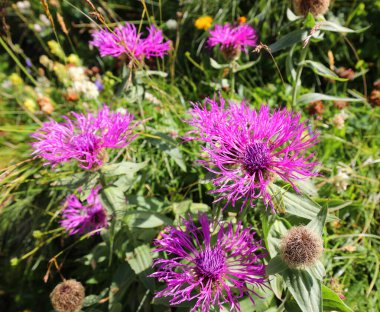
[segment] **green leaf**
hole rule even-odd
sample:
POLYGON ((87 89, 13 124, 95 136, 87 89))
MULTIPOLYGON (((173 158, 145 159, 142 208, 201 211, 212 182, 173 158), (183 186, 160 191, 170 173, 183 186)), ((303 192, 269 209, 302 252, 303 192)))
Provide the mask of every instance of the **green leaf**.
POLYGON ((109 310, 113 309, 116 306, 115 310, 120 303, 123 298, 126 292, 130 286, 136 278, 129 264, 125 262, 119 265, 116 270, 112 278, 112 281, 109 292, 109 310))
POLYGON ((358 30, 354 30, 343 26, 337 23, 337 22, 328 21, 324 21, 319 23, 319 29, 322 30, 335 32, 346 33, 359 33, 364 31, 371 27, 369 26, 365 27, 358 30))
POLYGON ((312 266, 306 269, 310 274, 316 278, 321 281, 323 281, 323 279, 326 274, 325 268, 323 264, 320 260, 318 260, 315 265, 312 266))
POLYGON ((279 254, 277 256, 271 259, 268 264, 266 268, 266 274, 269 275, 274 275, 288 269, 288 267, 286 263, 284 263, 279 254))
POLYGON ((281 50, 289 47, 295 44, 303 41, 307 38, 308 34, 307 30, 298 29, 282 37, 277 41, 269 46, 271 53, 274 53, 281 50))
POLYGON ((181 216, 185 216, 186 212, 191 212, 192 214, 196 214, 199 212, 206 212, 210 210, 210 208, 208 205, 201 203, 194 203, 190 200, 180 201, 182 202, 173 203, 172 205, 172 209, 173 211, 177 217, 181 216))
POLYGON ((166 153, 170 156, 181 169, 182 171, 186 172, 186 165, 183 159, 183 156, 181 152, 178 148, 174 148, 172 149, 163 151, 166 153))
POLYGON ((90 296, 86 296, 83 303, 83 307, 88 307, 97 303, 102 299, 102 297, 97 295, 88 295, 90 296))
POLYGON ((111 176, 126 175, 130 177, 131 177, 137 172, 147 166, 148 161, 146 161, 141 163, 137 163, 125 161, 120 163, 104 165, 101 169, 102 173, 106 176, 111 176))
POLYGON ((133 252, 128 252, 126 255, 126 259, 129 264, 133 270, 136 274, 139 274, 152 267, 152 258, 151 251, 148 245, 142 245, 135 248, 133 252))
POLYGON ((319 212, 316 217, 311 220, 307 225, 307 227, 321 236, 322 236, 323 232, 323 229, 326 221, 327 215, 327 207, 323 207, 319 212))
POLYGON ((323 284, 322 286, 323 307, 323 308, 328 311, 332 310, 344 312, 352 312, 352 309, 345 304, 336 293, 323 284))
POLYGON ((161 215, 157 213, 155 213, 148 211, 142 211, 138 210, 138 211, 127 212, 125 217, 124 220, 130 227, 145 228, 153 228, 161 226, 168 224, 172 224, 172 223, 171 219, 161 215))
POLYGON ((213 68, 218 69, 226 68, 230 66, 230 64, 220 64, 215 60, 212 58, 210 58, 210 64, 213 68))
POLYGON ((101 196, 105 205, 112 211, 114 212, 117 210, 123 210, 125 209, 127 205, 127 201, 123 191, 119 188, 117 187, 111 186, 106 188, 101 192, 101 196))
POLYGON ((314 102, 320 100, 338 101, 355 102, 362 102, 362 99, 358 99, 345 97, 340 97, 327 95, 319 93, 308 93, 299 97, 298 101, 298 104, 301 104, 314 102))
MULTIPOLYGON (((307 219, 312 220, 317 216, 321 209, 319 205, 307 197, 289 192, 278 186, 272 183, 268 190, 273 198, 274 205, 280 210, 284 210, 288 213, 307 219)), ((327 218, 328 221, 332 221, 338 219, 334 216, 330 215, 327 218)))
POLYGON ((261 53, 256 61, 254 61, 248 62, 242 65, 238 64, 232 68, 233 73, 236 73, 240 71, 245 70, 252 67, 253 66, 259 62, 261 57, 261 53))
POLYGON ((303 312, 322 312, 322 303, 321 284, 319 280, 314 277, 304 270, 289 270, 284 271, 282 275, 290 292, 303 312))
POLYGON ((304 26, 311 29, 315 26, 315 20, 313 15, 309 12, 308 13, 305 19, 304 20, 304 26))
POLYGON ((142 245, 135 248, 133 252, 126 252, 126 259, 128 263, 131 267, 133 271, 137 274, 140 280, 148 290, 149 289, 154 292, 155 290, 155 284, 153 278, 147 276, 152 273, 152 267, 153 261, 152 254, 151 250, 148 245, 142 245))
POLYGON ((302 18, 301 16, 297 16, 290 8, 288 8, 286 14, 289 21, 291 21, 291 22, 302 18))
POLYGON ((307 60, 300 64, 303 64, 311 68, 315 74, 334 80, 339 81, 348 81, 348 79, 340 78, 339 76, 324 65, 318 62, 316 62, 309 60, 307 60))
POLYGON ((270 257, 275 257, 279 252, 280 239, 287 233, 287 229, 283 223, 279 220, 275 220, 269 231, 267 238, 267 242, 269 254, 272 256, 270 257))
POLYGON ((270 285, 271 288, 275 296, 279 299, 281 300, 284 289, 284 281, 282 276, 280 275, 274 275, 269 279, 270 285))

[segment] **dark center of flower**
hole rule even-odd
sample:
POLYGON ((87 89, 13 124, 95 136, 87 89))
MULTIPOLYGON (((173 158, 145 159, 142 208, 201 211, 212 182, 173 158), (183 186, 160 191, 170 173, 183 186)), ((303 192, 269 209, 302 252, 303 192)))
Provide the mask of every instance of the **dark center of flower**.
POLYGON ((221 275, 225 269, 226 261, 224 252, 218 247, 213 248, 207 248, 201 253, 198 256, 195 260, 196 267, 194 272, 199 276, 208 279, 217 280, 221 275))
POLYGON ((243 155, 243 159, 242 160, 244 169, 251 175, 260 171, 264 171, 268 169, 271 157, 269 148, 266 143, 260 142, 255 142, 248 145, 243 155))
POLYGON ((104 210, 102 209, 97 210, 92 212, 92 211, 89 212, 91 223, 95 225, 100 225, 104 223, 106 219, 106 215, 104 210))
POLYGON ((83 133, 77 135, 73 137, 71 142, 75 147, 76 149, 86 153, 92 154, 92 155, 96 153, 100 148, 100 141, 99 137, 92 133, 83 133))

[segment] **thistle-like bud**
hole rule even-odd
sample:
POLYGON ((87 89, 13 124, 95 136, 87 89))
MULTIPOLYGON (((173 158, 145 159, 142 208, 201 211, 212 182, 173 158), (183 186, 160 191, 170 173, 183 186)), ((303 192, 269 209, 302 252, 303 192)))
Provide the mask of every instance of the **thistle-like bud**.
POLYGON ((294 9, 296 14, 305 16, 306 15, 310 12, 313 16, 321 15, 325 14, 328 10, 330 4, 330 0, 293 0, 294 9))
POLYGON ((50 295, 51 302, 54 309, 58 312, 74 312, 79 310, 82 308, 85 295, 85 290, 82 284, 74 279, 70 279, 63 282, 57 285, 53 290, 50 295))
POLYGON ((281 239, 280 246, 280 253, 283 260, 290 268, 303 268, 311 266, 318 260, 321 255, 323 251, 323 243, 322 238, 310 229, 305 226, 297 226, 290 229, 286 235, 281 239))

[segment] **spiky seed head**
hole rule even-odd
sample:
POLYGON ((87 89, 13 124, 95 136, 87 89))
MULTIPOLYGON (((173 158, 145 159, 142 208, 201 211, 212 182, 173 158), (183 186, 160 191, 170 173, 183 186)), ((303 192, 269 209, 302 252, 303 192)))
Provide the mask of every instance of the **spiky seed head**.
POLYGON ((321 15, 325 14, 328 10, 330 4, 330 0, 293 0, 294 9, 297 15, 301 15, 305 16, 306 15, 310 12, 313 16, 321 15))
POLYGON ((57 285, 53 290, 50 295, 51 302, 55 311, 60 312, 74 312, 79 310, 82 308, 85 295, 85 290, 82 284, 74 279, 70 279, 63 282, 57 285))
POLYGON ((286 235, 281 239, 280 246, 280 253, 283 260, 290 268, 303 268, 312 266, 318 260, 321 255, 323 251, 323 243, 322 238, 309 228, 305 226, 297 226, 290 229, 286 235))

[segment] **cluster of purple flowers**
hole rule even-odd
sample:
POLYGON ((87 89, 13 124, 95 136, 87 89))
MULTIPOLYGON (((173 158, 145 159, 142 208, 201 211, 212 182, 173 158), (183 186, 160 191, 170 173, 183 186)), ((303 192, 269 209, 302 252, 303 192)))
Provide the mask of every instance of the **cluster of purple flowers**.
MULTIPOLYGON (((215 201, 225 200, 227 204, 235 205, 240 200, 243 208, 249 203, 252 207, 258 198, 262 198, 265 204, 274 208, 270 194, 267 189, 269 184, 278 179, 288 182, 297 190, 295 181, 316 175, 314 169, 317 163, 312 160, 314 154, 307 154, 307 150, 317 142, 317 135, 309 135, 306 124, 300 120, 300 115, 284 109, 272 111, 265 104, 258 110, 253 109, 245 102, 238 104, 220 98, 219 102, 215 99, 206 99, 205 104, 195 103, 191 112, 191 118, 186 122, 195 128, 186 135, 185 140, 199 140, 203 145, 203 150, 209 157, 198 161, 216 176, 212 179, 215 189, 211 192, 220 196, 215 201)), ((255 240, 255 233, 249 228, 244 228, 240 222, 236 224, 211 220, 204 214, 198 214, 199 228, 191 217, 182 220, 182 227, 169 226, 155 242, 156 252, 165 252, 168 257, 156 259, 154 263, 156 270, 151 276, 166 284, 165 288, 156 293, 156 297, 171 297, 170 302, 173 306, 189 300, 195 303, 190 311, 200 310, 206 312, 212 307, 223 309, 223 305, 230 304, 230 310, 240 310, 239 299, 246 295, 254 304, 255 287, 262 287, 265 283, 265 266, 261 260, 265 253, 260 241, 255 240)), ((31 136, 37 140, 33 144, 34 156, 39 156, 46 160, 45 165, 57 166, 58 164, 75 160, 82 169, 95 170, 107 162, 107 148, 123 148, 133 141, 136 136, 133 131, 137 124, 130 113, 111 112, 105 104, 96 115, 71 112, 73 118, 64 115, 62 123, 51 119, 31 136)), ((165 56, 170 48, 170 41, 164 41, 163 33, 153 25, 147 28, 148 34, 144 39, 134 25, 127 23, 112 30, 103 29, 94 33, 90 44, 99 48, 101 56, 109 55, 115 57, 125 55, 131 60, 165 56)), ((92 189, 84 204, 74 193, 67 197, 62 214, 61 224, 70 235, 96 232, 108 227, 107 213, 100 200, 99 193, 101 189, 100 185, 92 189)), ((219 45, 222 52, 229 57, 237 57, 237 52, 246 51, 257 44, 257 32, 248 24, 234 25, 217 25, 211 30, 208 45, 212 47, 219 45)))

